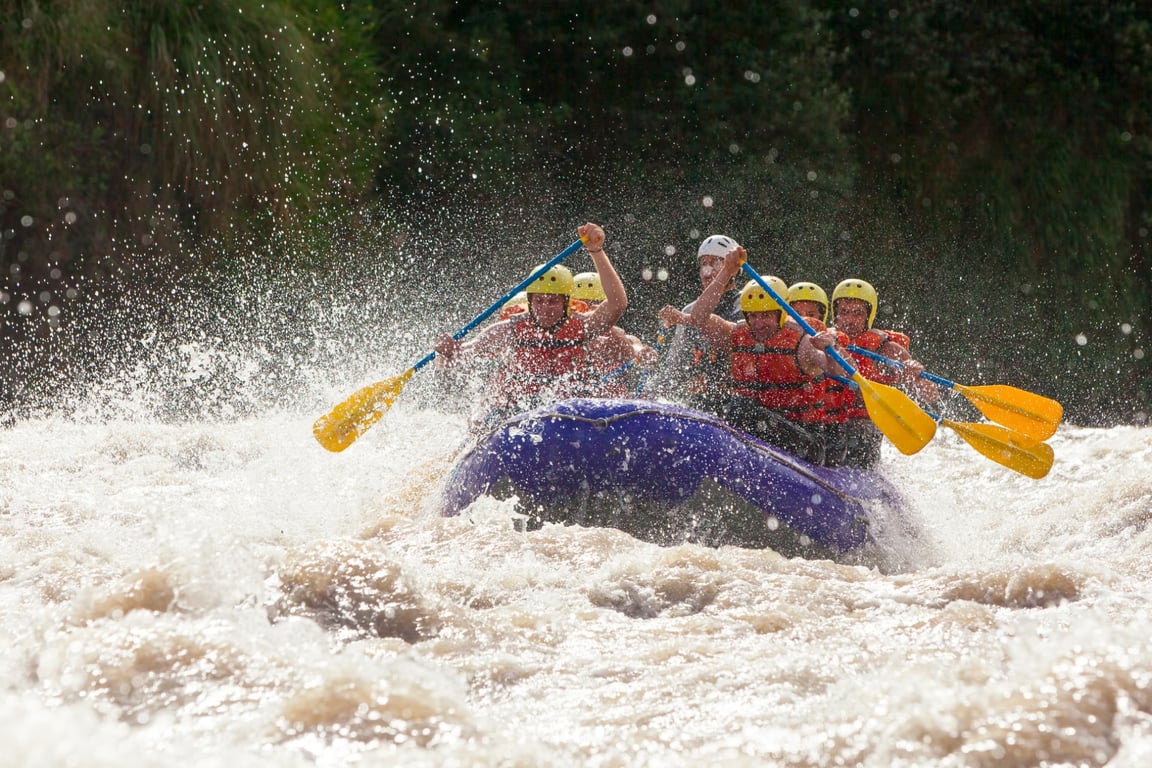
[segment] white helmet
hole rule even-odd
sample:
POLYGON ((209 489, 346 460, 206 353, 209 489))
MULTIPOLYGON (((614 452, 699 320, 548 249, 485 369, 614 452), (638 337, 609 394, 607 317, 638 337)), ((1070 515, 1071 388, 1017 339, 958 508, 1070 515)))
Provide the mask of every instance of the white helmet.
POLYGON ((706 256, 715 256, 724 257, 730 251, 738 246, 738 243, 728 236, 722 235, 712 235, 703 240, 700 245, 698 251, 698 258, 702 258, 706 256))

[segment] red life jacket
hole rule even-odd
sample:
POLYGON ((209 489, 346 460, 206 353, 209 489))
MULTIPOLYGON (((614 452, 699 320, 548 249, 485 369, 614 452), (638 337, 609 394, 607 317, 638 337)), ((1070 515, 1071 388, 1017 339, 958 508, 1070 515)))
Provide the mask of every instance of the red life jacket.
MULTIPOLYGON (((821 376, 813 383, 822 388, 821 397, 822 403, 819 408, 815 418, 810 420, 825 423, 840 423, 846 420, 845 409, 847 400, 845 394, 850 388, 839 382, 825 376, 821 376)), ((818 334, 828 329, 824 322, 818 319, 804 319, 818 334)), ((848 337, 842 331, 836 331, 838 346, 843 347, 849 343, 848 337)))
POLYGON ((584 344, 588 340, 584 318, 571 315, 553 329, 542 329, 527 312, 513 319, 514 354, 510 365, 498 376, 499 396, 509 402, 550 389, 559 398, 581 395, 586 388, 587 362, 584 344))
MULTIPOLYGON (((862 376, 867 379, 890 385, 897 383, 900 377, 898 368, 881 363, 858 353, 850 353, 854 364, 862 376)), ((850 341, 849 344, 876 352, 890 340, 908 350, 910 344, 910 338, 901 332, 889 330, 868 329, 850 341)), ((858 390, 841 386, 844 391, 844 419, 869 418, 866 407, 858 390)))
POLYGON ((733 393, 754 399, 766 407, 779 411, 790 420, 807 423, 819 420, 823 402, 823 383, 815 380, 801 369, 797 361, 797 350, 804 335, 798 328, 784 327, 762 344, 753 338, 747 325, 742 324, 733 331, 730 364, 733 393))

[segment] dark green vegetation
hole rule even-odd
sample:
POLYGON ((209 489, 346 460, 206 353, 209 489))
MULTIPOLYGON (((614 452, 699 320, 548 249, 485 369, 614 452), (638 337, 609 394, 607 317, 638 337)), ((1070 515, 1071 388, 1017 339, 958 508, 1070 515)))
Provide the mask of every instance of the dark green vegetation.
POLYGON ((654 308, 691 299, 694 238, 725 230, 747 246, 758 269, 793 280, 814 279, 829 289, 847 275, 873 280, 887 305, 880 321, 910 329, 929 368, 966 382, 1009 383, 1061 398, 1073 420, 1096 423, 1145 418, 1152 409, 1152 14, 1147 3, 1076 0, 841 2, 837 0, 680 0, 536 3, 255 0, 0 0, 0 304, 1 343, 69 321, 47 313, 67 291, 156 289, 187 273, 234 274, 253 267, 325 270, 324 249, 308 247, 364 211, 398 211, 377 218, 414 226, 446 208, 534 213, 554 237, 590 217, 605 223, 633 297, 630 326, 648 336, 654 308), (641 268, 664 266, 675 275, 668 283, 640 282, 641 268))

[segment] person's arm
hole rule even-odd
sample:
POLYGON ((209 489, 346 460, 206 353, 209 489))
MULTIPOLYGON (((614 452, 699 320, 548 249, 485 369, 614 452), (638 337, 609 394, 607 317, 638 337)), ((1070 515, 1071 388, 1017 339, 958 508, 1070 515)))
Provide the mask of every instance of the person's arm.
POLYGON ((657 312, 657 316, 661 321, 665 327, 670 327, 683 324, 689 324, 690 320, 690 315, 671 305, 667 305, 657 312))
POLYGON ((694 303, 687 323, 700 330, 707 341, 715 346, 727 349, 731 344, 731 335, 737 324, 720 317, 714 313, 731 280, 735 276, 746 259, 746 250, 738 245, 726 255, 720 270, 694 303))
POLYGON ((837 342, 837 336, 835 332, 825 330, 813 336, 805 335, 801 340, 797 350, 797 362, 803 372, 814 377, 823 373, 839 376, 846 376, 846 372, 837 364, 832 356, 827 354, 825 350, 830 346, 834 346, 837 342))
POLYGON ((898 361, 902 363, 906 363, 913 360, 909 350, 889 338, 885 338, 885 341, 877 348, 877 353, 884 356, 898 361))
POLYGON ((635 362, 642 367, 648 368, 656 364, 659 360, 659 354, 656 349, 650 346, 636 336, 629 334, 625 334, 626 338, 630 344, 632 357, 635 362))
POLYGON ((922 400, 929 403, 936 403, 939 399, 939 388, 930 382, 920 378, 920 374, 925 371, 925 366, 911 355, 909 350, 900 344, 888 339, 880 348, 879 353, 902 363, 903 367, 898 370, 902 382, 911 387, 917 396, 922 400))
POLYGON ((900 370, 900 376, 905 382, 919 386, 918 377, 925 370, 925 366, 913 357, 908 349, 890 338, 887 338, 877 351, 881 355, 900 362, 903 366, 900 370))
POLYGON ((629 336, 619 327, 613 326, 603 333, 596 342, 599 352, 607 364, 611 366, 618 366, 633 362, 635 358, 635 353, 632 341, 633 337, 629 336))
POLYGON ((579 234, 585 241, 585 247, 592 259, 605 294, 605 299, 587 318, 585 322, 586 333, 589 338, 595 337, 613 326, 622 317, 628 306, 627 293, 622 281, 604 250, 605 232, 599 225, 590 222, 578 228, 579 234))
POLYGON ((460 342, 450 334, 442 334, 434 344, 433 348, 437 356, 437 364, 441 367, 453 367, 459 360, 474 356, 489 358, 497 357, 508 347, 512 340, 512 332, 514 320, 506 320, 487 327, 472 340, 465 343, 460 342))

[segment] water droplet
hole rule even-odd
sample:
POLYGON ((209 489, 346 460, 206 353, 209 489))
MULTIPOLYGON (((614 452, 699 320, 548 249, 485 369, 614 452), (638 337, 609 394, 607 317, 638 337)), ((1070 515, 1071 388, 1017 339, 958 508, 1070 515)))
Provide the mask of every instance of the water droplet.
POLYGON ((1075 338, 1076 344, 1080 346, 1084 346, 1088 343, 1088 339, 1086 335, 1082 333, 1078 333, 1075 338))
POLYGON ((702 204, 704 208, 709 208, 713 207, 714 202, 712 196, 704 196, 702 200, 702 204))

